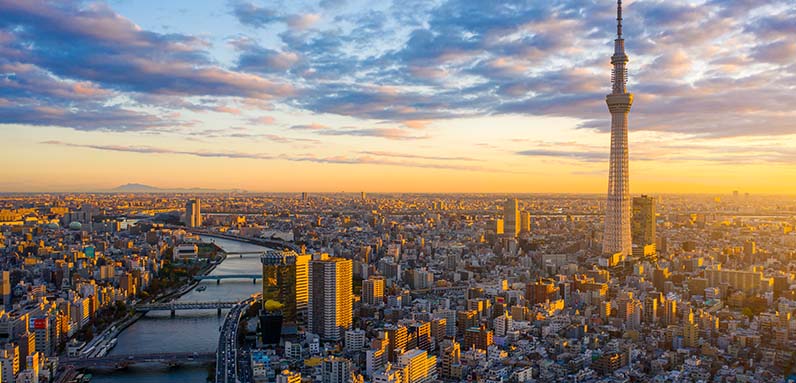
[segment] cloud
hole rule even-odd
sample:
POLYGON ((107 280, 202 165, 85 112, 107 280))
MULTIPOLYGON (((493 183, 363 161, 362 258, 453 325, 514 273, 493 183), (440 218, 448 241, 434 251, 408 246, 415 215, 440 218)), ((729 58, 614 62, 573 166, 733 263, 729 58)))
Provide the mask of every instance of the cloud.
POLYGON ((589 162, 603 162, 607 161, 608 157, 607 153, 603 152, 592 152, 570 151, 563 151, 539 149, 531 149, 517 152, 518 155, 538 157, 549 157, 567 159, 589 162))
POLYGON ((57 140, 42 141, 41 144, 117 152, 124 152, 141 154, 172 155, 184 155, 207 158, 220 158, 266 160, 281 160, 295 162, 307 162, 327 164, 372 165, 381 165, 403 167, 447 170, 484 171, 488 170, 479 167, 405 161, 395 161, 365 156, 356 157, 340 156, 318 156, 307 154, 281 154, 277 155, 252 153, 244 153, 232 151, 203 151, 183 150, 145 146, 105 145, 71 143, 57 140))
POLYGON ((257 125, 270 125, 274 124, 276 121, 275 117, 269 116, 259 116, 261 117, 256 117, 249 119, 249 123, 257 125))
POLYGON ((425 129, 431 122, 432 121, 424 120, 407 120, 402 122, 406 127, 414 129, 425 129))
POLYGON ((316 134, 330 136, 348 136, 369 137, 382 138, 392 140, 416 140, 429 138, 429 136, 420 136, 414 135, 405 130, 396 128, 360 128, 344 127, 346 128, 313 130, 316 134))
POLYGON ((432 160, 445 161, 477 161, 477 159, 469 157, 462 157, 440 156, 423 155, 400 153, 380 151, 363 151, 359 153, 369 155, 387 157, 407 158, 418 159, 432 160))
POLYGON ((290 127, 290 129, 295 130, 300 130, 317 131, 329 129, 329 127, 328 126, 316 123, 310 123, 312 124, 304 125, 295 125, 290 127))
POLYGON ((275 10, 263 7, 250 2, 241 1, 233 3, 232 10, 233 15, 243 24, 249 26, 259 28, 275 22, 281 21, 282 19, 275 10))
POLYGON ((290 28, 296 30, 304 30, 310 27, 320 20, 321 16, 319 14, 309 13, 285 15, 275 9, 264 7, 248 1, 238 1, 232 3, 232 13, 238 20, 242 24, 250 27, 259 28, 264 28, 275 23, 283 22, 290 28))
POLYGON ((39 0, 20 2, 0 2, 0 25, 14 37, 10 47, 17 55, 5 61, 33 64, 60 77, 95 83, 115 90, 162 94, 227 96, 265 98, 286 96, 295 92, 291 85, 250 74, 231 71, 215 65, 205 49, 209 43, 196 37, 179 34, 164 34, 146 31, 102 4, 81 7, 79 3, 68 1, 55 4, 39 0))
POLYGON ((288 16, 285 20, 288 26, 293 29, 298 30, 302 30, 306 29, 310 27, 319 21, 321 17, 317 14, 297 14, 288 16))
POLYGON ((242 153, 231 151, 193 151, 145 146, 102 145, 71 143, 55 140, 43 141, 42 144, 64 146, 78 148, 85 148, 105 151, 126 152, 145 154, 167 154, 188 155, 200 157, 214 158, 259 159, 272 159, 276 157, 270 155, 262 154, 242 153))
MULTIPOLYGON (((302 114, 336 114, 362 120, 362 128, 303 129, 318 135, 421 139, 410 131, 425 129, 428 121, 509 114, 570 117, 579 120, 581 128, 607 132, 609 124, 604 98, 610 87, 610 58, 614 33, 614 6, 592 1, 517 2, 456 0, 427 1, 409 0, 379 7, 329 6, 302 8, 289 2, 279 7, 246 1, 232 1, 230 11, 245 27, 267 28, 267 32, 245 29, 232 38, 233 56, 213 57, 219 50, 206 38, 177 33, 161 33, 145 30, 103 4, 33 0, 20 2, 0 1, 0 67, 13 68, 16 78, 6 75, 0 97, 28 112, 44 106, 83 118, 109 112, 104 124, 55 118, 53 113, 25 117, 4 109, 0 112, 21 123, 113 129, 108 122, 137 129, 172 124, 179 118, 169 112, 233 105, 244 114, 248 107, 293 109, 302 114), (197 98, 236 99, 235 103, 197 102, 197 98), (409 128, 368 128, 382 123, 409 128)), ((708 138, 796 134, 792 89, 796 84, 796 46, 789 40, 796 30, 796 4, 787 0, 763 2, 709 0, 697 6, 688 1, 635 0, 625 8, 625 37, 630 60, 628 89, 636 94, 630 129, 689 134, 693 137, 708 138)))

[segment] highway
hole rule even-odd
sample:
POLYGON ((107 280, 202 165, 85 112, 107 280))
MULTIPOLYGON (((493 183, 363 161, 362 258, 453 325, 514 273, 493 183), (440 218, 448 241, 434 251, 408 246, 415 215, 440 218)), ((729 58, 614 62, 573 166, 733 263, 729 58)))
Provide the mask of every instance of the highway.
POLYGON ((237 371, 238 359, 237 334, 240 321, 248 308, 257 301, 258 297, 255 296, 241 302, 232 308, 226 316, 221 328, 216 356, 216 383, 239 383, 238 375, 237 371))

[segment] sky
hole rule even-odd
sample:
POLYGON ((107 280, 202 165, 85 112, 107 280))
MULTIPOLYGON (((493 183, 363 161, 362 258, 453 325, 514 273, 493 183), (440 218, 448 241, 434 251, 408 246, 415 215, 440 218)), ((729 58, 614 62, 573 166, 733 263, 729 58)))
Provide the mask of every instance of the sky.
MULTIPOLYGON (((442 0, 197 1, 111 0, 104 2, 21 0, 0 0, 0 192, 106 190, 130 182, 169 188, 236 188, 254 191, 302 191, 574 193, 605 193, 607 188, 610 117, 604 99, 610 91, 610 62, 616 30, 616 4, 607 0, 556 1, 442 0)), ((796 2, 789 0, 625 0, 624 35, 630 60, 628 90, 636 95, 630 116, 630 187, 632 193, 732 193, 793 194, 796 182, 796 2)))

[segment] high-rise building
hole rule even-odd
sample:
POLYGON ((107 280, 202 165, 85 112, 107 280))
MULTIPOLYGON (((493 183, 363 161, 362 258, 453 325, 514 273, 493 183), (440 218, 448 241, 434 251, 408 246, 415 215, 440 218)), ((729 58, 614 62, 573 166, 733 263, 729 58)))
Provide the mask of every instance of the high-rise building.
POLYGON ((4 307, 7 311, 11 310, 11 296, 10 271, 0 271, 0 294, 2 294, 2 302, 4 307))
POLYGON ((504 234, 509 237, 515 237, 519 234, 520 230, 520 217, 518 205, 518 202, 516 198, 508 198, 505 202, 503 208, 504 234))
POLYGON ((643 195, 632 199, 632 241, 633 245, 641 247, 656 244, 656 217, 655 198, 643 195))
POLYGON ((185 226, 190 227, 198 227, 202 226, 201 208, 201 204, 199 199, 192 199, 187 202, 185 208, 185 226))
POLYGON ((19 347, 13 343, 7 343, 0 351, 0 368, 2 373, 0 375, 2 382, 13 382, 16 375, 20 369, 20 356, 19 347))
POLYGON ((689 312, 685 315, 684 319, 683 330, 683 346, 690 348, 697 348, 699 339, 698 334, 698 327, 694 319, 694 315, 693 311, 689 310, 689 312))
POLYGON ((399 355, 405 351, 409 339, 408 330, 404 325, 389 325, 384 329, 388 343, 388 360, 391 362, 396 362, 399 355))
POLYGON ((380 276, 375 276, 363 281, 362 286, 362 302, 369 305, 378 305, 383 303, 384 291, 384 278, 380 276))
POLYGON ((520 232, 526 232, 526 233, 531 231, 531 219, 530 212, 528 211, 523 211, 521 212, 520 213, 520 232))
POLYGON ((263 303, 266 310, 279 309, 282 313, 284 324, 294 324, 298 322, 298 313, 306 310, 308 303, 308 270, 310 255, 301 255, 291 250, 278 251, 270 250, 261 256, 262 270, 263 303), (267 306, 270 300, 273 308, 267 306), (273 301, 279 303, 279 305, 273 305, 273 301))
POLYGON ((311 261, 309 267, 309 296, 308 325, 310 332, 319 335, 322 339, 331 340, 341 340, 344 331, 350 328, 352 324, 352 292, 353 264, 351 260, 323 255, 319 259, 311 261))
POLYGON ((633 94, 627 92, 626 86, 627 78, 627 72, 626 65, 629 59, 624 50, 624 40, 622 36, 622 13, 621 0, 619 0, 617 8, 617 37, 615 41, 615 50, 611 60, 613 66, 612 79, 612 93, 606 96, 606 101, 612 117, 610 155, 609 181, 603 242, 603 253, 612 255, 620 252, 622 257, 630 255, 632 251, 631 228, 631 205, 629 187, 628 132, 628 116, 633 100, 633 94))

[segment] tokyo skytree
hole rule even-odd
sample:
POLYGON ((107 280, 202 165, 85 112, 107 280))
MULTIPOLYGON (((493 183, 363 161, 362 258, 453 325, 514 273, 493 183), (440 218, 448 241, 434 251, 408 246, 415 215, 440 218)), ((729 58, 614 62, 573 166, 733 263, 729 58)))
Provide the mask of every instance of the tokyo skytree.
POLYGON ((631 233, 631 202, 629 188, 628 143, 628 116, 633 100, 633 94, 627 92, 626 86, 627 78, 627 70, 626 65, 629 59, 624 50, 624 40, 622 36, 622 7, 621 0, 617 2, 617 37, 615 41, 615 50, 611 60, 613 66, 612 75, 612 93, 606 96, 606 100, 611 116, 611 137, 609 178, 603 242, 603 254, 610 254, 622 253, 623 257, 631 254, 632 250, 631 233))

